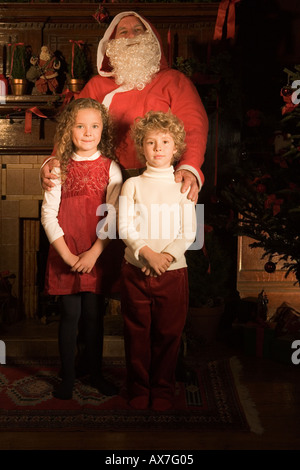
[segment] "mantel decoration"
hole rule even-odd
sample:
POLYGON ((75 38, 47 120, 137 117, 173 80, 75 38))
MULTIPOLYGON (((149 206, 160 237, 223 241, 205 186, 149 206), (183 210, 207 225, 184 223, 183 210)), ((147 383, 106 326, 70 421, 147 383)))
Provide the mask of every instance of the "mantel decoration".
POLYGON ((49 49, 47 46, 41 46, 40 56, 33 55, 30 59, 30 66, 26 74, 27 79, 34 84, 34 89, 32 90, 32 94, 46 94, 50 93, 55 94, 58 87, 58 73, 61 66, 60 62, 49 49))
POLYGON ((68 65, 68 87, 71 92, 78 92, 82 89, 86 82, 89 74, 88 67, 88 63, 86 53, 86 44, 81 40, 72 40, 68 41, 72 44, 72 49, 70 59, 68 65))
POLYGON ((8 49, 10 69, 10 83, 12 94, 17 95, 21 95, 25 94, 27 87, 26 71, 28 67, 28 59, 24 43, 16 43, 12 44, 8 44, 8 49))

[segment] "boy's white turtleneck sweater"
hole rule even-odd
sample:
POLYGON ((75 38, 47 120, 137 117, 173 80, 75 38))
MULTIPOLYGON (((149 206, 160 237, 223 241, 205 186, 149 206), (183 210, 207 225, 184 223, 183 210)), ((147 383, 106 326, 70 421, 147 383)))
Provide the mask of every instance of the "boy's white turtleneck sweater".
POLYGON ((127 246, 125 250, 125 260, 141 269, 143 265, 139 258, 139 250, 146 245, 157 252, 166 252, 174 256, 174 262, 170 265, 169 270, 182 268, 187 266, 184 253, 195 240, 196 232, 196 213, 194 203, 187 199, 188 190, 183 194, 181 190, 182 183, 176 183, 174 179, 174 170, 173 166, 163 169, 156 168, 147 164, 147 168, 143 174, 137 177, 130 177, 123 185, 119 202, 119 234, 127 246))

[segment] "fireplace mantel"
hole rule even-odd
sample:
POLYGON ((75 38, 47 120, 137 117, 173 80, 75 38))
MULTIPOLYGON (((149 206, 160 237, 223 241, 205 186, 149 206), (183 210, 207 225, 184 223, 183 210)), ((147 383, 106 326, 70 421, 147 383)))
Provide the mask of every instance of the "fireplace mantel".
MULTIPOLYGON (((0 17, 4 22, 37 21, 51 22, 55 23, 58 21, 70 22, 70 18, 74 21, 81 23, 88 21, 92 23, 96 22, 93 16, 99 5, 93 2, 68 2, 54 3, 56 4, 43 2, 27 3, 0 3, 0 17)), ((123 11, 135 11, 150 19, 159 22, 164 21, 170 23, 176 21, 180 23, 184 22, 188 23, 206 20, 208 21, 215 20, 220 2, 185 2, 184 5, 180 2, 169 3, 151 2, 125 2, 121 1, 112 3, 108 2, 103 5, 108 11, 111 17, 123 11)))
POLYGON ((55 130, 56 122, 55 118, 58 113, 63 102, 62 97, 58 95, 45 95, 33 96, 29 95, 19 96, 8 95, 4 103, 0 105, 0 132, 1 136, 0 145, 0 153, 7 155, 30 155, 34 154, 47 155, 53 150, 53 138, 55 130), (30 132, 25 133, 25 114, 31 110, 31 128, 30 132))
MULTIPOLYGON (((107 26, 105 23, 98 23, 93 16, 98 8, 98 3, 46 3, 0 3, 0 73, 9 78, 8 44, 20 42, 30 46, 33 54, 38 55, 42 45, 47 45, 51 51, 59 51, 68 63, 71 52, 70 39, 82 40, 87 43, 93 68, 92 75, 97 73, 96 64, 97 49, 99 41, 103 35, 107 26)), ((122 3, 105 3, 111 17, 122 11, 137 11, 151 21, 161 35, 164 51, 170 62, 177 57, 196 58, 201 61, 206 61, 208 44, 212 41, 219 3, 150 3, 122 3), (167 40, 171 34, 171 45, 167 40)), ((4 103, 0 103, 0 152, 6 155, 28 155, 33 154, 46 155, 52 152, 55 127, 55 116, 64 99, 63 92, 66 88, 65 84, 59 91, 59 95, 36 96, 28 95, 21 97, 12 96, 10 91, 4 103), (24 134, 25 111, 36 106, 47 118, 42 118, 32 113, 32 132, 24 134)))

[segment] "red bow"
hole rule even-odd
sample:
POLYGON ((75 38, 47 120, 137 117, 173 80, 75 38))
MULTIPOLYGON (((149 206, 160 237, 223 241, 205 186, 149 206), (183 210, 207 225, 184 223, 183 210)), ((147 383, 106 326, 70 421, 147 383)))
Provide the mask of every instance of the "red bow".
POLYGON ((221 0, 218 10, 217 18, 215 27, 214 36, 213 40, 218 40, 222 39, 223 31, 223 27, 225 22, 226 14, 227 14, 227 38, 234 38, 235 32, 235 4, 241 0, 221 0), (228 10, 228 15, 227 12, 228 10))
POLYGON ((73 99, 74 95, 73 91, 72 93, 68 88, 63 91, 60 96, 64 98, 63 103, 61 107, 61 112, 67 104, 73 99))
POLYGON ((33 113, 42 118, 47 118, 37 107, 33 107, 31 108, 26 110, 25 115, 25 133, 31 133, 32 129, 32 113, 33 113))
MULTIPOLYGON (((96 19, 98 23, 104 23, 109 21, 109 14, 107 10, 101 5, 100 5, 98 9, 92 16, 96 19)), ((103 3, 105 3, 105 0, 103 0, 103 3)))

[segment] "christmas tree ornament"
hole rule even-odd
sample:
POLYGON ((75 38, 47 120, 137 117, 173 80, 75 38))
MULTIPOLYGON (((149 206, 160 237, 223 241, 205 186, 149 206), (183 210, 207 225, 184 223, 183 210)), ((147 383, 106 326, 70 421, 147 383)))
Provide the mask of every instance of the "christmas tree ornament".
POLYGON ((288 85, 281 88, 281 96, 288 96, 292 95, 292 94, 294 90, 288 85))
POLYGON ((257 192, 262 194, 266 192, 266 185, 265 185, 261 183, 260 183, 256 186, 257 192))
MULTIPOLYGON (((108 23, 109 21, 109 14, 107 9, 101 4, 93 16, 99 24, 102 23, 108 23)), ((104 4, 105 0, 103 2, 104 4)))
POLYGON ((274 262, 269 261, 265 264, 264 268, 267 273, 271 273, 275 272, 276 268, 276 266, 274 262))
POLYGON ((248 152, 246 151, 242 151, 241 154, 241 160, 244 161, 248 160, 248 152))

